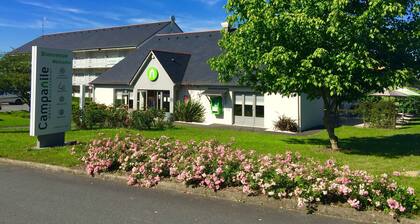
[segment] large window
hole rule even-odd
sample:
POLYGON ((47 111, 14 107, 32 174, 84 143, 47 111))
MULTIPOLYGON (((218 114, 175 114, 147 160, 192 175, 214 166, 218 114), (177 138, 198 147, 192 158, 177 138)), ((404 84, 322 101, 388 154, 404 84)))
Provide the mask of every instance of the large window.
POLYGON ((264 118, 264 96, 260 94, 248 93, 235 93, 234 111, 234 115, 236 116, 251 117, 255 117, 264 118))
POLYGON ((140 110, 146 110, 150 108, 153 108, 161 110, 165 112, 170 112, 170 91, 166 91, 146 90, 139 90, 137 94, 137 108, 140 110))
POLYGON ((243 116, 243 95, 241 94, 235 94, 235 98, 234 111, 234 115, 237 116, 243 116))
POLYGON ((244 116, 249 117, 253 117, 253 113, 254 99, 254 95, 250 94, 251 93, 248 93, 244 94, 244 116))
POLYGON ((264 115, 264 96, 262 95, 256 95, 256 99, 255 114, 256 117, 262 117, 263 119, 264 115))
POLYGON ((115 95, 114 106, 119 106, 124 105, 128 106, 129 109, 133 108, 133 98, 132 91, 127 89, 119 89, 115 90, 115 95))

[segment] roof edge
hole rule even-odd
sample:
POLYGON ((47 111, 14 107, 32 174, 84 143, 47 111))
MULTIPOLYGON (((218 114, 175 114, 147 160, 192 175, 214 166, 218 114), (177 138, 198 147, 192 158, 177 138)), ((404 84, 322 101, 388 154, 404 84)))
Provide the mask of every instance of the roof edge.
POLYGON ((98 31, 114 29, 123 28, 133 27, 140 26, 151 25, 161 23, 166 23, 170 24, 172 22, 170 21, 164 20, 166 21, 160 21, 148 23, 137 24, 133 24, 117 26, 112 26, 100 28, 79 30, 70 31, 66 32, 62 32, 52 33, 44 35, 38 36, 41 37, 50 36, 66 34, 76 33, 81 32, 98 31))
POLYGON ((208 30, 206 31, 201 31, 185 32, 172 33, 162 34, 156 34, 157 37, 162 36, 180 35, 196 34, 205 33, 221 32, 221 30, 208 30))

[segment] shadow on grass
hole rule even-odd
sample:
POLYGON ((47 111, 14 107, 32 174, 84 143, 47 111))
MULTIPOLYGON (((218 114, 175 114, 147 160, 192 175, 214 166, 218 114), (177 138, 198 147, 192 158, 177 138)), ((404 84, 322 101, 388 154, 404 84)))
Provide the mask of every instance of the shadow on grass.
MULTIPOLYGON (((339 143, 343 153, 349 154, 370 155, 381 156, 385 157, 394 158, 411 155, 420 156, 420 134, 399 134, 391 136, 371 137, 354 137, 339 139, 339 143)), ((329 145, 329 139, 309 138, 303 139, 295 138, 283 140, 290 144, 301 144, 324 145, 329 145)))
POLYGON ((29 129, 26 127, 1 127, 0 129, 0 133, 28 133, 29 135, 29 129))

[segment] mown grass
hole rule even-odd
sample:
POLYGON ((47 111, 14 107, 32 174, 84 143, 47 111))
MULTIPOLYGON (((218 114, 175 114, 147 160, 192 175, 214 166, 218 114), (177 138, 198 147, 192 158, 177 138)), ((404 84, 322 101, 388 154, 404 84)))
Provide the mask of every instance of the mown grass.
POLYGON ((0 115, 0 128, 3 127, 9 127, 24 126, 28 126, 29 124, 29 112, 23 111, 16 111, 14 112, 1 112, 0 115))
MULTIPOLYGON (((118 134, 122 135, 139 133, 147 137, 158 137, 164 135, 185 141, 215 139, 224 143, 233 142, 233 146, 239 148, 247 150, 254 150, 260 153, 283 153, 287 151, 299 152, 305 157, 310 157, 322 161, 333 159, 342 164, 347 164, 354 169, 364 169, 374 174, 389 173, 396 171, 420 171, 420 122, 417 121, 400 129, 391 130, 383 129, 368 129, 345 126, 337 128, 337 134, 340 138, 342 150, 338 152, 332 152, 327 149, 328 141, 327 134, 323 131, 306 136, 293 136, 274 133, 243 131, 230 129, 212 128, 204 126, 177 125, 172 129, 157 131, 141 131, 122 129, 74 130, 67 132, 66 141, 77 141, 85 144, 95 138, 101 133, 105 136, 112 137, 118 134)), ((83 155, 83 145, 77 148, 77 153, 73 155, 70 152, 71 146, 38 150, 33 148, 36 143, 36 139, 29 136, 27 127, 20 127, 10 128, 10 124, 15 124, 15 126, 26 125, 28 121, 12 114, 0 114, 0 136, 0 157, 45 163, 70 167, 81 165, 79 158, 83 155), (7 125, 2 124, 5 120, 7 125)), ((403 183, 414 187, 420 193, 420 177, 400 177, 399 180, 403 183)))

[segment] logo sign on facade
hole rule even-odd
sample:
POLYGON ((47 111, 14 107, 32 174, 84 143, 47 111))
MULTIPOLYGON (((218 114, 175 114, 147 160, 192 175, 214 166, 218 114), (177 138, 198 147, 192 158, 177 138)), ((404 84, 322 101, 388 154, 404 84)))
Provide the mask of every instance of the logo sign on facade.
POLYGON ((32 49, 32 63, 31 86, 30 136, 43 136, 58 133, 63 133, 70 129, 71 122, 72 82, 72 51, 45 48, 34 46, 32 49))
POLYGON ((146 72, 147 76, 150 81, 156 81, 158 78, 158 74, 159 76, 158 70, 154 67, 149 67, 146 72))
POLYGON ((223 112, 223 104, 222 97, 220 96, 210 97, 211 103, 211 110, 213 114, 217 115, 221 115, 223 112))

